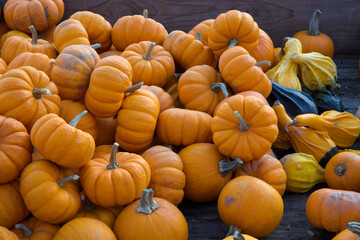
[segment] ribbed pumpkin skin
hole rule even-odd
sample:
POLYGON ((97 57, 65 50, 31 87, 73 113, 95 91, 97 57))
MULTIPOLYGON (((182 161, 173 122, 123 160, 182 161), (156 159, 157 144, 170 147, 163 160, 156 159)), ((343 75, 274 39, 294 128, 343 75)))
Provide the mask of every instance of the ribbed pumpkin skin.
POLYGON ((154 196, 167 200, 177 206, 182 200, 184 195, 185 180, 185 176, 183 170, 183 164, 182 160, 179 155, 174 152, 169 148, 158 145, 150 148, 145 151, 141 156, 147 161, 150 167, 151 171, 151 178, 150 183, 148 187, 154 190, 154 196))
POLYGON ((22 123, 12 118, 7 118, 0 115, 0 183, 6 183, 11 181, 18 177, 21 172, 25 166, 31 162, 32 145, 31 144, 30 137, 26 129, 22 123))
POLYGON ((145 85, 143 85, 142 88, 150 91, 154 93, 158 98, 160 106, 160 113, 167 109, 175 107, 174 104, 173 100, 170 94, 164 91, 164 89, 154 85, 149 86, 145 85))
POLYGON ((99 54, 99 55, 101 59, 105 58, 109 56, 118 55, 116 56, 121 56, 122 52, 123 51, 110 50, 109 51, 103 52, 99 54))
POLYGON ((80 100, 84 98, 89 84, 91 72, 92 72, 100 58, 96 51, 90 47, 83 45, 74 45, 66 48, 62 51, 60 55, 56 58, 55 65, 51 73, 51 79, 57 86, 59 90, 59 94, 62 100, 80 100))
POLYGON ((55 59, 51 59, 46 55, 42 53, 38 53, 24 52, 14 58, 8 66, 7 71, 11 70, 12 69, 18 68, 22 66, 30 66, 35 68, 35 69, 43 71, 46 75, 50 77, 51 76, 51 72, 55 62, 55 59))
POLYGON ((208 32, 211 25, 214 21, 214 19, 208 19, 203 21, 198 24, 187 33, 190 34, 194 36, 196 38, 198 32, 201 34, 202 38, 202 43, 206 46, 208 46, 208 32))
POLYGON ((0 113, 6 117, 12 117, 23 123, 28 130, 29 131, 37 120, 43 116, 49 113, 59 114, 59 109, 61 101, 58 95, 58 88, 49 78, 45 73, 29 66, 24 66, 17 69, 11 70, 1 76, 0 83, 0 113), (52 95, 42 95, 38 100, 33 93, 34 87, 38 89, 43 88, 49 89, 52 95))
POLYGON ((37 121, 31 131, 30 135, 33 146, 45 157, 50 160, 64 167, 71 168, 78 168, 86 164, 93 156, 95 148, 95 143, 93 137, 89 134, 73 127, 66 123, 65 120, 54 114, 48 114, 37 121))
MULTIPOLYGON (((259 30, 259 37, 257 49, 248 51, 251 56, 255 58, 257 62, 264 61, 270 61, 272 64, 274 61, 274 46, 272 40, 264 30, 260 29, 259 30)), ((261 67, 263 71, 264 72, 265 72, 270 69, 271 66, 266 65, 262 65, 261 67)))
POLYGON ((151 144, 154 134, 160 110, 160 106, 157 96, 150 91, 143 89, 138 89, 125 98, 123 102, 122 107, 118 113, 117 121, 118 121, 115 137, 116 142, 118 142, 120 147, 127 151, 134 152, 138 152, 146 150, 151 144))
POLYGON ((0 74, 3 74, 7 71, 8 67, 8 66, 5 61, 1 58, 0 59, 0 74))
POLYGON ((344 230, 339 233, 333 238, 331 239, 334 240, 357 240, 359 236, 356 234, 352 232, 347 229, 344 230))
POLYGON ((21 240, 52 240, 56 233, 60 228, 60 226, 58 225, 50 224, 42 221, 32 216, 32 217, 29 218, 20 223, 24 224, 27 227, 32 231, 32 233, 29 237, 24 236, 24 230, 20 229, 12 228, 11 231, 15 233, 21 240))
POLYGON ((23 199, 20 192, 19 180, 15 180, 5 184, 0 184, 0 196, 1 194, 0 203, 0 207, 1 211, 0 218, 0 226, 3 226, 9 229, 26 218, 30 213, 26 207, 23 199))
POLYGON ((309 35, 307 30, 305 31, 301 31, 295 34, 293 37, 298 39, 301 41, 303 49, 303 53, 319 52, 320 53, 331 58, 333 57, 334 53, 334 44, 331 38, 327 35, 323 33, 318 34, 320 35, 315 36, 309 35))
POLYGON ((12 232, 6 228, 2 226, 0 226, 0 239, 9 240, 19 240, 19 239, 16 234, 12 232))
POLYGON ((15 30, 10 30, 12 31, 9 31, 1 36, 0 41, 0 49, 2 49, 3 45, 8 38, 15 36, 20 36, 24 38, 29 38, 31 37, 27 34, 23 32, 15 30))

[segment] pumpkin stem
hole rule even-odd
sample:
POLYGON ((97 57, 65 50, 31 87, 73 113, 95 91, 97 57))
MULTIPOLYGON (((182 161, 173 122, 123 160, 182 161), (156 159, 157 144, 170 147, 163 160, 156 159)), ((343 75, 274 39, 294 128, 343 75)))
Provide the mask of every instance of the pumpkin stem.
POLYGON ((202 41, 202 36, 200 32, 196 32, 196 39, 200 41, 201 43, 202 41))
POLYGON ((229 96, 229 94, 227 90, 226 85, 224 83, 220 83, 220 82, 218 83, 211 83, 211 89, 215 92, 217 93, 219 89, 220 88, 224 96, 227 97, 229 96))
POLYGON ((101 47, 101 44, 99 43, 95 43, 97 44, 93 44, 89 46, 95 50, 101 47))
POLYGON ((281 54, 285 54, 285 50, 283 49, 285 49, 285 45, 288 40, 290 39, 290 37, 286 37, 282 39, 281 44, 282 45, 281 48, 280 52, 281 54))
POLYGON ((230 162, 225 161, 227 160, 223 160, 219 161, 219 168, 218 170, 220 174, 224 177, 225 177, 234 171, 242 164, 243 164, 243 162, 239 157, 230 162))
POLYGON ((308 34, 312 36, 316 36, 320 34, 319 27, 319 19, 321 13, 322 13, 318 8, 313 14, 310 20, 308 34))
POLYGON ((154 192, 152 189, 144 189, 142 192, 140 199, 140 202, 137 208, 137 212, 139 213, 143 213, 148 215, 150 214, 158 208, 159 208, 158 204, 153 200, 153 196, 154 192))
POLYGON ((63 188, 64 188, 66 183, 70 181, 74 181, 79 179, 80 177, 77 175, 72 175, 70 176, 69 176, 59 180, 57 180, 58 185, 63 188))
POLYGON ((37 99, 39 99, 43 96, 41 95, 51 95, 51 91, 49 89, 43 88, 34 88, 33 91, 33 96, 37 99))
POLYGON ((76 127, 76 126, 81 119, 81 118, 89 111, 85 110, 73 118, 69 124, 70 125, 74 127, 76 127))
POLYGON ((22 229, 24 232, 24 237, 30 237, 32 234, 33 233, 31 229, 30 229, 24 224, 20 223, 15 225, 15 229, 22 229))
POLYGON ((359 236, 360 236, 360 223, 356 222, 350 222, 345 225, 348 230, 359 236))
POLYGON ((276 100, 273 104, 273 106, 280 105, 281 104, 279 100, 276 100))
POLYGON ((163 147, 166 147, 172 150, 174 150, 174 146, 170 144, 162 144, 163 147))
POLYGON ((260 67, 263 65, 266 65, 271 66, 271 62, 270 61, 262 60, 264 61, 260 61, 256 63, 255 62, 255 66, 260 67))
POLYGON ((145 19, 148 18, 148 11, 149 10, 145 9, 143 11, 143 16, 145 19))
POLYGON ((285 126, 285 128, 286 132, 290 133, 291 132, 288 128, 288 127, 293 126, 298 126, 298 122, 299 124, 298 120, 294 119, 294 120, 285 126))
POLYGON ((229 43, 229 47, 227 48, 230 48, 236 46, 238 44, 238 40, 236 38, 232 38, 234 39, 231 39, 229 43))
POLYGON ((335 174, 338 176, 343 176, 345 174, 346 170, 346 166, 343 164, 337 164, 334 169, 335 174))
POLYGON ((174 75, 176 78, 180 78, 183 74, 184 73, 174 73, 174 75))
POLYGON ((127 88, 124 93, 131 93, 141 88, 144 82, 141 82, 139 83, 127 88))
POLYGON ((151 54, 153 49, 156 44, 155 42, 151 42, 151 43, 145 55, 143 55, 143 58, 146 60, 151 60, 152 58, 151 54))
POLYGON ((29 28, 32 35, 32 39, 31 44, 33 45, 37 45, 38 43, 37 44, 38 37, 37 32, 34 26, 32 25, 27 28, 29 28))
POLYGON ((232 225, 231 225, 229 230, 226 236, 226 237, 233 236, 233 239, 236 240, 245 240, 245 239, 240 232, 242 231, 238 228, 232 225))
POLYGON ((82 201, 85 201, 85 204, 83 208, 86 211, 90 211, 94 209, 95 208, 95 204, 94 204, 91 202, 90 201, 86 196, 87 195, 82 194, 80 197, 82 201))
POLYGON ((239 120, 240 124, 239 125, 239 129, 241 132, 245 132, 249 130, 247 129, 249 129, 247 124, 242 117, 238 112, 239 111, 234 111, 234 113, 235 117, 239 120))
POLYGON ((107 167, 107 169, 112 170, 112 169, 116 169, 119 165, 116 160, 116 155, 118 151, 119 145, 116 141, 112 146, 110 157, 109 164, 107 167))

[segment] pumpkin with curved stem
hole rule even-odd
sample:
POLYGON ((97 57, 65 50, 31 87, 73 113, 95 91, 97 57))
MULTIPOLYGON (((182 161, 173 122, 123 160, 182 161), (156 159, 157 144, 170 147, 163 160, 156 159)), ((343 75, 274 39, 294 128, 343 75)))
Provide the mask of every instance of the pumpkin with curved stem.
POLYGON ((31 157, 32 147, 29 134, 28 134, 26 129, 22 123, 12 118, 7 118, 0 115, 0 184, 9 182, 17 178, 25 166, 31 162, 31 157))
POLYGON ((360 234, 360 224, 357 222, 350 222, 345 225, 347 229, 344 230, 337 234, 332 240, 356 240, 359 238, 360 234))
POLYGON ((57 231, 59 230, 60 226, 58 225, 50 224, 42 221, 32 216, 26 220, 22 222, 15 225, 11 230, 13 232, 21 239, 24 240, 30 240, 34 239, 41 240, 52 240, 57 231))
MULTIPOLYGON (((265 31, 261 29, 259 29, 259 36, 258 45, 256 49, 248 51, 251 56, 254 57, 257 62, 266 61, 270 61, 272 66, 274 59, 274 47, 273 43, 271 39, 265 31)), ((263 72, 265 72, 270 69, 270 65, 261 65, 260 67, 262 68, 263 72)))
POLYGON ((203 21, 198 24, 187 33, 190 34, 194 36, 196 39, 198 31, 201 34, 202 38, 202 43, 206 46, 208 46, 208 33, 209 29, 215 20, 216 19, 208 19, 203 21))
POLYGON ((70 221, 63 225, 56 234, 52 240, 70 240, 74 239, 81 240, 98 240, 96 239, 116 240, 115 234, 113 232, 106 224, 99 220, 92 218, 85 217, 81 218, 77 218, 70 221))
POLYGON ((10 30, 12 31, 9 31, 1 36, 0 41, 0 49, 2 49, 3 45, 8 38, 15 36, 19 36, 25 38, 29 38, 31 37, 27 34, 23 32, 15 30, 10 30))
POLYGON ((237 228, 232 225, 231 224, 229 231, 226 236, 227 237, 222 240, 257 240, 259 239, 250 236, 246 234, 241 234, 241 230, 237 228))
POLYGON ((170 108, 160 113, 157 124, 156 133, 162 143, 169 144, 177 146, 182 145, 186 146, 195 143, 210 143, 212 138, 211 125, 211 115, 203 112, 193 110, 174 108, 170 108))
POLYGON ((270 80, 263 72, 260 67, 264 62, 256 63, 256 60, 243 48, 239 46, 235 46, 228 49, 222 54, 219 60, 219 68, 220 72, 224 79, 231 87, 236 93, 249 90, 256 91, 262 94, 265 98, 268 97, 272 89, 270 80))
POLYGON ((81 168, 80 175, 80 179, 81 185, 88 199, 95 204, 105 207, 123 206, 132 202, 140 197, 142 189, 146 188, 149 184, 151 175, 149 164, 139 155, 126 152, 117 152, 119 145, 118 143, 114 143, 112 149, 111 154, 102 155, 101 157, 90 160, 85 166, 81 168), (127 183, 132 182, 132 185, 127 183))
POLYGON ((259 33, 259 28, 257 23, 253 19, 251 15, 245 12, 241 12, 237 10, 231 10, 217 16, 214 22, 209 29, 208 34, 208 42, 209 46, 213 51, 215 55, 220 56, 229 46, 241 46, 247 50, 255 50, 258 45, 259 33))
POLYGON ((51 76, 51 72, 55 62, 55 59, 50 58, 46 55, 42 53, 38 53, 24 52, 14 58, 8 66, 7 71, 18 68, 22 66, 29 66, 33 67, 38 70, 44 71, 46 75, 50 77, 51 76))
POLYGON ((95 148, 95 143, 93 137, 87 133, 75 128, 81 117, 85 115, 88 111, 84 111, 78 115, 68 124, 67 124, 65 120, 54 114, 48 114, 39 119, 35 124, 31 130, 30 135, 33 146, 45 157, 50 160, 64 167, 71 168, 78 168, 86 164, 93 156, 95 148))
POLYGON ((354 192, 355 191, 338 190, 326 188, 321 189, 317 190, 310 195, 306 203, 306 214, 309 221, 312 225, 318 228, 326 230, 330 232, 336 232, 341 231, 345 229, 345 225, 349 222, 356 221, 360 221, 360 209, 359 205, 360 197, 360 193, 354 192))
POLYGON ((179 98, 181 102, 185 107, 187 109, 202 111, 212 115, 216 106, 224 99, 229 96, 226 86, 221 76, 215 69, 210 66, 206 65, 198 65, 190 68, 186 70, 184 74, 182 74, 179 80, 178 85, 179 98))
POLYGON ((216 146, 210 143, 195 143, 184 148, 178 153, 184 165, 185 180, 185 186, 184 190, 186 198, 192 201, 199 202, 209 202, 217 199, 222 189, 232 178, 232 172, 236 170, 243 162, 238 158, 230 162, 229 162, 227 158, 220 154, 216 146))
POLYGON ((57 58, 56 57, 55 65, 52 70, 51 75, 51 80, 56 84, 59 89, 59 94, 62 100, 79 100, 84 98, 89 84, 91 74, 96 64, 100 61, 100 57, 94 49, 88 46, 84 45, 72 45, 74 46, 69 46, 63 50, 57 58))
POLYGON ((154 85, 149 86, 145 85, 144 84, 141 88, 148 90, 154 93, 158 98, 160 106, 160 113, 165 110, 174 107, 174 103, 172 98, 170 94, 164 91, 164 89, 154 85))
POLYGON ((90 42, 86 30, 80 21, 79 21, 75 19, 67 19, 59 24, 55 29, 53 35, 54 39, 54 43, 59 53, 60 53, 67 47, 73 45, 85 45, 90 46, 90 42))
POLYGON ((272 108, 257 97, 251 96, 234 95, 221 102, 214 113, 214 117, 211 121, 211 129, 213 133, 213 141, 223 155, 229 156, 233 159, 239 157, 245 162, 249 161, 253 159, 262 157, 271 147, 272 143, 275 141, 278 134, 277 120, 275 112, 272 108))
POLYGON ((162 24, 148 17, 148 12, 145 8, 142 15, 126 16, 119 18, 113 26, 112 32, 111 34, 112 42, 116 49, 122 51, 130 45, 134 43, 138 43, 142 41, 150 41, 154 42, 158 45, 162 45, 165 39, 169 35, 165 28, 162 24), (130 35, 128 29, 131 29, 131 33, 130 35))
POLYGON ((156 240, 161 239, 184 240, 188 239, 188 226, 185 218, 179 209, 171 203, 166 200, 157 197, 153 198, 154 193, 152 189, 144 189, 139 200, 136 201, 125 207, 116 220, 114 227, 114 232, 116 235, 118 240, 135 240, 139 239, 156 240), (143 231, 135 231, 140 228, 145 230, 143 231), (158 231, 154 229, 160 229, 158 231))
POLYGON ((122 52, 123 51, 110 50, 109 51, 103 52, 99 54, 100 58, 102 59, 106 57, 115 55, 117 56, 121 56, 122 52))
POLYGON ((85 96, 85 100, 86 106, 95 116, 104 118, 116 116, 123 102, 124 94, 128 87, 132 85, 133 72, 131 64, 124 58, 120 56, 110 56, 100 60, 96 65, 91 74, 89 86, 85 96))
POLYGON ((133 74, 132 83, 135 84, 142 82, 146 85, 154 85, 162 87, 171 79, 175 71, 175 64, 173 58, 170 53, 165 50, 162 46, 158 45, 154 42, 146 41, 141 41, 141 42, 132 44, 127 47, 126 48, 121 55, 129 61, 133 69, 133 74))
POLYGON ((164 48, 171 53, 174 58, 175 63, 179 64, 185 70, 193 66, 206 64, 216 68, 217 63, 217 59, 210 48, 202 43, 200 32, 195 39, 194 35, 187 34, 183 31, 175 30, 168 35, 163 44, 164 48))
POLYGON ((242 176, 246 175, 256 177, 264 181, 273 187, 278 191, 281 196, 285 193, 287 176, 282 165, 278 159, 267 154, 266 153, 263 157, 255 159, 249 162, 246 162, 239 167, 234 173, 235 177, 242 176))
POLYGON ((250 176, 240 176, 227 183, 221 192, 218 201, 218 207, 219 215, 226 225, 233 225, 248 234, 255 237, 263 237, 269 234, 275 230, 279 224, 283 215, 283 210, 284 208, 283 201, 279 193, 275 189, 265 182, 257 178, 250 176))
POLYGON ((106 21, 104 17, 98 14, 88 11, 78 11, 71 15, 68 19, 74 19, 79 20, 84 27, 88 35, 89 40, 91 45, 98 43, 102 46, 96 50, 99 52, 103 52, 108 50, 112 46, 111 39, 111 35, 112 27, 110 23, 106 21))
POLYGON ((333 57, 334 51, 334 46, 333 42, 329 36, 319 31, 319 19, 321 12, 318 8, 313 14, 310 20, 309 27, 308 31, 301 31, 296 33, 293 37, 299 39, 301 42, 303 46, 303 52, 305 53, 318 52, 331 58, 333 57))
POLYGON ((1 76, 0 87, 0 109, 0 113, 6 117, 12 117, 23 123, 28 130, 29 131, 37 120, 43 116, 49 113, 59 114, 60 100, 57 87, 49 78, 45 73, 29 66, 25 66, 11 70, 1 76))
POLYGON ((64 12, 64 4, 62 0, 42 0, 44 1, 36 0, 31 1, 17 0, 10 0, 5 3, 4 9, 4 17, 7 24, 11 29, 15 29, 19 30, 23 32, 30 33, 29 26, 32 25, 39 31, 43 31, 51 27, 56 24, 62 19, 64 12))
POLYGON ((117 124, 117 120, 116 117, 104 118, 95 117, 96 119, 97 132, 98 132, 97 138, 95 140, 96 146, 110 144, 114 143, 117 124))

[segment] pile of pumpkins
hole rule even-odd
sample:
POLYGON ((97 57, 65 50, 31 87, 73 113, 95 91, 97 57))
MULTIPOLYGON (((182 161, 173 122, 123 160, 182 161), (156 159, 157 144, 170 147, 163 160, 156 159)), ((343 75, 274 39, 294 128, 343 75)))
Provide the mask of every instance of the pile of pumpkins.
POLYGON ((333 232, 345 231, 333 239, 357 239, 359 232, 360 210, 360 179, 357 174, 360 167, 360 152, 347 149, 355 143, 360 133, 360 119, 352 114, 329 109, 320 114, 311 97, 302 88, 312 91, 336 89, 337 67, 331 59, 334 47, 330 38, 318 31, 319 10, 314 13, 309 30, 284 39, 281 48, 274 49, 271 38, 259 27, 250 14, 236 10, 225 12, 212 19, 201 22, 188 33, 178 30, 168 33, 163 25, 148 17, 146 9, 142 15, 122 16, 113 26, 100 15, 86 11, 74 13, 70 18, 61 22, 65 4, 60 0, 26 1, 8 0, 3 11, 6 23, 1 23, 0 98, 0 239, 188 239, 188 224, 177 206, 185 198, 197 202, 218 201, 218 212, 225 224, 232 227, 226 239, 254 239, 268 235, 276 229, 282 218, 284 209, 282 197, 285 191, 307 192, 317 183, 326 182, 330 188, 323 188, 312 193, 306 204, 307 217, 314 226, 333 232), (278 159, 272 149, 280 153, 293 148, 295 152, 278 159))

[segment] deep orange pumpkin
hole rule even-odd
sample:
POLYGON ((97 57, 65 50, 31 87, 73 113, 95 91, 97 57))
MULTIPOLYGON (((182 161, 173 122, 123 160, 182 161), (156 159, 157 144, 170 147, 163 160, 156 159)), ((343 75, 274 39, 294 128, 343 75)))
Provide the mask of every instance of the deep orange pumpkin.
POLYGON ((9 240, 19 240, 19 239, 16 234, 6 228, 2 226, 0 226, 0 239, 9 240))
POLYGON ((145 85, 144 84, 141 88, 148 90, 154 93, 157 97, 159 101, 160 107, 160 113, 165 110, 174 107, 174 103, 172 98, 170 94, 164 91, 164 89, 154 85, 149 86, 145 85))
POLYGON ((33 216, 25 220, 20 223, 16 224, 14 228, 10 230, 15 233, 21 240, 30 240, 34 239, 39 240, 52 240, 54 236, 59 229, 61 227, 58 225, 50 224, 42 221, 33 216))
POLYGON ((46 73, 46 75, 50 77, 51 76, 51 72, 55 62, 55 59, 50 59, 47 55, 40 53, 38 53, 24 52, 14 58, 8 66, 7 71, 11 70, 12 69, 18 68, 22 66, 29 66, 33 67, 38 70, 40 70, 46 73))
POLYGON ((187 33, 190 34, 194 36, 196 39, 198 31, 201 34, 202 38, 202 43, 206 46, 208 46, 208 32, 210 27, 213 23, 216 20, 212 19, 208 19, 203 21, 198 24, 187 33))
MULTIPOLYGON (((272 65, 274 61, 274 47, 273 43, 271 39, 265 31, 261 29, 259 29, 259 40, 257 48, 254 50, 250 50, 248 51, 251 56, 254 57, 257 62, 264 61, 270 61, 272 65)), ((264 73, 265 72, 270 69, 271 66, 267 65, 263 65, 259 67, 263 68, 262 69, 264 73)))

